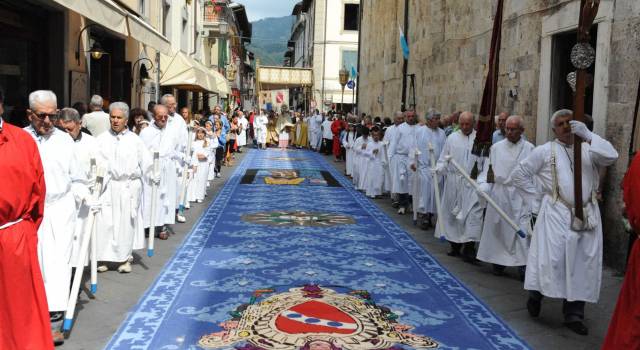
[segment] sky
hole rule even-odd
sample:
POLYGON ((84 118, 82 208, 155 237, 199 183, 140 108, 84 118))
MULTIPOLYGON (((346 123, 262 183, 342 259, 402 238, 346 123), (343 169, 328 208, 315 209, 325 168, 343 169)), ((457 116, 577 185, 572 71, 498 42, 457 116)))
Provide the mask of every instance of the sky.
POLYGON ((294 5, 301 0, 237 0, 233 1, 244 5, 250 22, 256 21, 263 18, 274 17, 281 17, 291 15, 294 5))

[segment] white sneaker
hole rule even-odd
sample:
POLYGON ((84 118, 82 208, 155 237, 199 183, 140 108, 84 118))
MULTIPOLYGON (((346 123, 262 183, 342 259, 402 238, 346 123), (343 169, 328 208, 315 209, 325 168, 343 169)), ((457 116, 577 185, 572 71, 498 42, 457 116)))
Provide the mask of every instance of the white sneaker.
POLYGON ((216 173, 215 177, 218 178, 220 178, 221 177, 220 173, 216 173))
POLYGON ((128 261, 118 267, 118 272, 123 273, 130 273, 132 270, 131 263, 128 261))
POLYGON ((198 199, 197 198, 196 203, 201 203, 204 201, 200 199, 198 199))
POLYGON ((398 214, 403 215, 405 214, 406 209, 404 207, 400 207, 397 212, 398 214))
POLYGON ((182 215, 178 214, 176 216, 176 221, 180 223, 185 223, 186 221, 186 217, 182 215))
POLYGON ((101 265, 97 267, 97 272, 101 272, 100 273, 108 271, 108 267, 105 265, 101 265))

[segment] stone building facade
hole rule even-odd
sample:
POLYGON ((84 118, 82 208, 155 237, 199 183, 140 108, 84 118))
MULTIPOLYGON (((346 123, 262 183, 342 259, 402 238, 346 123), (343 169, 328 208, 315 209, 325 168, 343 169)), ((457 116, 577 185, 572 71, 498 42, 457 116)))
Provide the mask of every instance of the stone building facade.
MULTIPOLYGON (((407 83, 407 105, 415 104, 415 108, 421 115, 431 106, 447 114, 460 109, 478 113, 486 74, 493 21, 497 0, 363 0, 360 32, 358 111, 377 116, 389 116, 401 107, 403 56, 399 38, 399 28, 404 27, 405 11, 408 11, 408 26, 404 29, 410 48, 407 73, 415 78, 415 103, 411 84, 407 83)), ((571 70, 568 54, 575 40, 580 0, 505 0, 504 4, 497 101, 497 111, 503 110, 524 116, 526 123, 526 135, 540 145, 550 139, 549 118, 554 110, 571 106, 571 91, 564 77, 571 70)), ((592 43, 596 50, 596 62, 592 71, 594 81, 587 95, 587 111, 594 115, 594 131, 610 139, 621 155, 619 161, 608 170, 604 189, 605 200, 601 207, 604 221, 605 263, 616 268, 624 267, 628 236, 621 223, 622 201, 619 186, 627 166, 634 105, 640 77, 640 0, 601 0, 599 11, 592 29, 592 43)))

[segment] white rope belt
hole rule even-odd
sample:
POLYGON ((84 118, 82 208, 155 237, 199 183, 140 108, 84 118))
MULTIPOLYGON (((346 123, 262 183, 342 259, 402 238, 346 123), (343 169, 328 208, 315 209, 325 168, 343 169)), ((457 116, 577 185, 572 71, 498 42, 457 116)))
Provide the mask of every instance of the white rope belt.
POLYGON ((24 220, 21 218, 15 221, 6 223, 0 226, 0 230, 2 230, 10 227, 24 220))

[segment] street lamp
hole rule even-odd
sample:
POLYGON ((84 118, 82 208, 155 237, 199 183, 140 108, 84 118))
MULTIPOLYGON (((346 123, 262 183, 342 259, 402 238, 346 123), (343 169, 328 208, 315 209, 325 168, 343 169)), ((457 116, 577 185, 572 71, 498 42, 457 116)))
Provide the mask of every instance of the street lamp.
POLYGON ((343 67, 339 72, 339 82, 342 88, 341 107, 342 112, 344 112, 344 89, 346 84, 347 84, 349 76, 349 72, 343 65, 343 67))
POLYGON ((135 71, 136 64, 140 63, 139 66, 139 81, 141 85, 146 85, 144 84, 148 81, 152 79, 151 78, 145 65, 139 62, 144 61, 149 61, 152 70, 154 68, 153 63, 149 58, 141 58, 139 59, 133 63, 132 68, 132 74, 131 83, 133 84, 134 81, 135 71))
MULTIPOLYGON (((104 55, 108 53, 102 49, 101 45, 95 40, 91 48, 88 52, 90 53, 92 58, 98 60, 104 55)), ((77 46, 76 50, 75 55, 78 65, 80 64, 80 46, 82 34, 85 30, 98 25, 96 24, 89 24, 81 29, 78 35, 77 46)))

